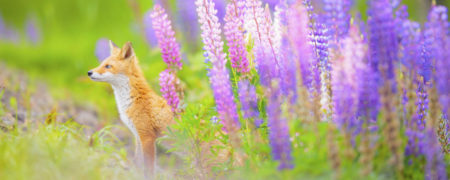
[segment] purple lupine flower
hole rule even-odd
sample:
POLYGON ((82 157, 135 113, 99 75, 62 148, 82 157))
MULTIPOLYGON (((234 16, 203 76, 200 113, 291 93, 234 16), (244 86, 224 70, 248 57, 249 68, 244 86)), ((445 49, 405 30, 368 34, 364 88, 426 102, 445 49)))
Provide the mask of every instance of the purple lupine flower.
POLYGON ((8 27, 4 20, 2 15, 0 13, 0 40, 6 40, 7 38, 7 33, 8 27))
POLYGON ((359 75, 361 76, 359 82, 358 80, 359 85, 358 98, 358 106, 357 113, 358 117, 364 121, 364 123, 368 124, 369 128, 374 130, 377 129, 376 125, 377 115, 380 107, 379 106, 380 101, 378 91, 378 84, 377 82, 379 78, 379 74, 375 73, 371 67, 369 63, 365 63, 365 66, 360 71, 359 75))
POLYGON ((447 178, 446 165, 438 139, 436 135, 436 131, 432 128, 430 128, 426 130, 425 141, 425 153, 424 151, 426 161, 425 170, 425 179, 430 180, 446 180, 447 178))
POLYGON ((309 89, 312 89, 313 72, 312 72, 314 64, 315 65, 312 52, 312 46, 308 43, 309 33, 308 25, 309 23, 308 14, 305 8, 302 3, 298 2, 291 6, 288 12, 288 26, 287 30, 291 41, 293 52, 298 62, 298 68, 300 72, 301 76, 302 84, 309 89))
POLYGON ((329 30, 329 35, 331 38, 332 45, 333 44, 337 43, 337 41, 348 33, 348 31, 350 23, 351 16, 349 11, 350 11, 352 4, 351 0, 323 0, 324 2, 324 7, 323 7, 325 14, 325 22, 329 30))
POLYGON ((33 44, 38 44, 41 40, 41 34, 40 30, 37 25, 36 19, 32 18, 31 18, 26 21, 26 34, 29 41, 33 44))
POLYGON ((256 64, 256 68, 260 77, 261 84, 269 88, 271 79, 279 77, 279 71, 280 67, 279 60, 276 48, 274 42, 274 32, 273 32, 271 16, 268 7, 265 11, 263 8, 260 0, 246 0, 245 22, 244 26, 255 41, 254 51, 256 64))
POLYGON ((199 27, 197 19, 197 15, 195 11, 192 10, 196 8, 195 5, 195 0, 178 0, 176 1, 176 5, 178 12, 178 24, 182 25, 180 29, 182 29, 184 33, 185 31, 185 36, 189 41, 194 43, 198 41, 199 27))
POLYGON ((410 21, 409 18, 409 14, 407 10, 407 6, 405 5, 401 5, 395 12, 395 18, 396 32, 399 37, 400 41, 402 39, 402 35, 403 33, 404 27, 403 23, 406 21, 410 21))
POLYGON ((174 73, 169 69, 166 70, 161 72, 159 76, 159 82, 161 87, 160 92, 161 90, 162 96, 166 99, 168 106, 169 104, 172 108, 173 113, 178 111, 180 99, 176 90, 175 83, 176 83, 175 78, 176 78, 174 73))
POLYGON ((288 32, 288 4, 287 0, 281 0, 279 4, 275 8, 273 29, 274 33, 274 41, 275 49, 279 59, 280 64, 279 77, 281 81, 281 88, 282 92, 285 96, 290 98, 291 103, 295 103, 297 98, 297 69, 296 58, 294 55, 294 48, 290 45, 289 38, 291 38, 288 32))
POLYGON ((417 70, 420 66, 420 59, 421 47, 420 45, 421 41, 420 28, 420 24, 416 22, 414 22, 407 20, 403 20, 405 21, 401 22, 402 26, 402 30, 401 30, 399 35, 401 39, 400 44, 401 42, 400 51, 401 55, 400 58, 400 62, 408 69, 410 76, 412 72, 413 71, 417 71, 417 70))
POLYGON ((260 127, 260 126, 263 122, 263 121, 260 117, 259 119, 258 102, 255 87, 256 86, 251 85, 248 80, 240 80, 238 84, 238 93, 240 101, 242 106, 243 118, 252 118, 254 119, 254 123, 256 127, 260 127))
POLYGON ((360 87, 358 83, 361 77, 361 73, 365 65, 364 63, 367 51, 367 47, 362 38, 358 28, 354 25, 350 27, 349 36, 341 41, 342 45, 340 51, 341 57, 334 60, 332 71, 332 83, 333 105, 334 111, 333 118, 338 127, 351 134, 354 135, 361 129, 362 122, 357 120, 356 114, 359 96, 358 91, 360 87))
POLYGON ((151 15, 152 11, 150 10, 147 12, 146 12, 143 18, 144 32, 145 37, 148 44, 152 47, 153 47, 157 46, 158 42, 154 31, 153 26, 151 15))
POLYGON ((280 89, 277 84, 276 81, 272 81, 272 85, 268 92, 268 103, 267 112, 269 132, 269 140, 272 152, 273 159, 278 160, 280 163, 277 169, 282 169, 293 168, 291 150, 291 145, 288 126, 287 121, 282 115, 281 105, 282 103, 282 98, 280 89))
MULTIPOLYGON (((378 82, 380 78, 380 74, 375 72, 370 63, 369 58, 369 50, 367 50, 367 55, 365 59, 359 68, 357 73, 359 77, 357 83, 358 91, 357 89, 358 96, 357 115, 358 119, 364 121, 360 123, 366 124, 371 132, 378 130, 377 121, 377 115, 380 107, 380 99, 378 91, 378 82)), ((362 38, 364 43, 367 44, 367 37, 364 36, 364 32, 361 32, 363 36, 362 38)), ((365 27, 362 21, 360 27, 365 27)))
POLYGON ((203 40, 205 52, 205 56, 212 66, 208 73, 214 96, 218 113, 221 120, 227 130, 231 131, 240 127, 235 103, 228 71, 226 67, 226 55, 223 51, 223 42, 220 35, 221 33, 219 20, 216 15, 217 11, 214 7, 214 4, 212 0, 197 0, 196 3, 197 7, 197 11, 202 32, 201 36, 203 40))
POLYGON ((175 36, 174 38, 175 33, 172 28, 171 22, 168 17, 163 8, 159 5, 155 5, 152 13, 151 14, 153 28, 156 36, 158 40, 158 44, 161 50, 163 61, 168 65, 169 69, 175 69, 180 70, 182 67, 180 48, 179 44, 176 41, 175 36))
POLYGON ((19 33, 15 30, 9 27, 4 21, 1 15, 0 17, 0 40, 2 40, 14 43, 18 43, 19 41, 19 33))
POLYGON ((217 14, 216 14, 220 22, 223 22, 226 12, 226 0, 214 0, 215 6, 216 11, 217 9, 217 14))
POLYGON ((414 80, 417 85, 416 96, 417 94, 416 104, 417 108, 416 113, 413 117, 406 122, 406 128, 405 133, 408 138, 407 144, 405 148, 405 154, 408 155, 415 155, 415 156, 419 155, 424 154, 425 144, 424 140, 425 136, 425 124, 426 124, 425 120, 426 114, 428 107, 428 95, 426 89, 426 83, 423 78, 419 78, 414 80))
POLYGON ((390 0, 370 0, 369 3, 368 17, 369 31, 369 41, 370 49, 369 47, 371 65, 374 72, 380 72, 384 80, 389 80, 393 82, 394 74, 394 64, 397 58, 397 48, 398 50, 397 37, 395 27, 395 22, 393 16, 393 10, 390 4, 390 0))
POLYGON ((272 8, 272 10, 276 8, 274 7, 281 1, 279 0, 262 0, 264 4, 268 4, 271 10, 272 8))
POLYGON ((243 0, 233 0, 226 6, 226 13, 225 20, 224 33, 228 43, 229 49, 228 48, 231 65, 237 72, 242 73, 247 73, 250 71, 249 64, 247 57, 247 53, 244 40, 243 18, 244 14, 244 5, 245 5, 243 0))
POLYGON ((425 29, 424 33, 425 39, 425 45, 428 52, 429 50, 429 57, 435 67, 435 73, 434 77, 438 91, 439 97, 440 102, 443 108, 444 113, 448 114, 450 110, 450 86, 449 88, 450 80, 450 72, 447 67, 450 67, 450 52, 447 50, 450 49, 449 26, 447 19, 447 11, 446 7, 442 6, 436 6, 432 8, 428 18, 428 22, 425 25, 425 29))
POLYGON ((2 40, 4 38, 6 30, 6 25, 4 21, 2 16, 1 15, 0 13, 0 40, 2 40))
POLYGON ((110 52, 111 52, 109 44, 109 40, 105 38, 102 38, 98 40, 96 44, 95 53, 96 56, 98 61, 101 62, 110 56, 110 52))
POLYGON ((324 57, 328 58, 328 45, 324 46, 318 46, 317 42, 318 40, 322 41, 324 40, 328 41, 328 37, 324 38, 327 34, 327 30, 325 29, 324 25, 318 22, 318 16, 314 12, 314 8, 312 5, 310 0, 304 0, 303 3, 305 6, 308 13, 308 22, 309 34, 308 41, 312 47, 313 58, 312 62, 310 66, 311 70, 311 81, 310 79, 311 84, 310 91, 315 91, 319 93, 321 89, 321 65, 325 64, 329 61, 322 61, 322 64, 321 64, 320 59, 324 57), (322 29, 318 29, 317 26, 321 26, 322 29), (319 52, 324 52, 320 54, 319 52))

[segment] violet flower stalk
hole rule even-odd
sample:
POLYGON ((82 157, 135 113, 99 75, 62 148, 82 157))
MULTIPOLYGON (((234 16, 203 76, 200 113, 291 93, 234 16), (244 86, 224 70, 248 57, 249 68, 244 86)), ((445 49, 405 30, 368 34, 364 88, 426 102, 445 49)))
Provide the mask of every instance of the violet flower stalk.
MULTIPOLYGON (((376 73, 380 72, 384 80, 389 80, 393 84, 394 74, 394 64, 397 58, 397 53, 398 45, 396 37, 395 25, 393 17, 393 10, 391 4, 389 0, 370 0, 369 3, 368 17, 369 31, 369 44, 370 60, 372 68, 376 73)), ((395 85, 391 87, 395 90, 395 85)))
MULTIPOLYGON (((325 55, 324 53, 320 54, 319 51, 322 50, 328 54, 328 49, 325 46, 319 47, 317 42, 318 40, 322 41, 326 40, 328 44, 328 37, 325 36, 328 34, 323 32, 327 32, 326 28, 323 24, 319 26, 324 30, 317 30, 319 25, 318 18, 316 13, 314 13, 314 8, 312 5, 310 0, 304 0, 303 3, 305 6, 308 13, 308 31, 309 35, 308 40, 312 48, 312 62, 310 65, 311 77, 311 85, 309 91, 311 92, 315 92, 319 94, 321 90, 321 65, 327 64, 319 61, 321 59, 320 55, 325 55), (321 37, 315 37, 319 35, 321 37)), ((328 59, 328 55, 326 56, 328 59)))
POLYGON ((322 111, 324 112, 324 119, 329 120, 331 119, 331 114, 332 109, 331 104, 332 95, 331 84, 331 64, 329 60, 329 46, 328 42, 329 38, 328 34, 328 30, 325 25, 320 23, 316 23, 312 38, 311 39, 314 49, 315 54, 318 62, 319 62, 320 78, 321 102, 322 111))
POLYGON ((300 72, 301 79, 299 79, 306 88, 311 89, 312 87, 313 74, 312 70, 315 62, 312 55, 312 46, 308 43, 309 33, 308 25, 309 23, 308 14, 303 4, 299 2, 297 2, 289 8, 288 15, 288 27, 287 29, 289 37, 290 43, 293 47, 292 48, 293 53, 296 58, 298 68, 300 72))
POLYGON ((245 5, 243 0, 231 0, 231 2, 227 5, 226 10, 224 32, 229 48, 228 50, 232 68, 236 69, 237 73, 247 73, 250 71, 249 64, 247 57, 247 53, 244 40, 244 31, 243 27, 244 19, 244 7, 245 5))
POLYGON ((450 72, 447 67, 450 67, 450 52, 447 50, 450 49, 449 24, 447 18, 447 8, 443 6, 433 6, 428 18, 428 22, 425 25, 425 32, 424 30, 425 41, 431 60, 435 67, 435 73, 434 78, 437 88, 439 96, 439 100, 445 114, 449 114, 450 109, 450 86, 449 88, 450 80, 450 72))
POLYGON ((333 107, 333 119, 341 130, 342 129, 348 133, 354 135, 359 132, 362 124, 357 118, 356 114, 358 102, 359 94, 357 93, 360 88, 358 82, 360 82, 361 74, 362 70, 365 66, 364 61, 366 57, 367 47, 362 38, 358 28, 353 25, 350 28, 348 37, 342 40, 342 48, 340 51, 341 57, 335 59, 333 64, 332 73, 333 78, 332 81, 333 107))
POLYGON ((401 55, 400 58, 401 63, 405 66, 408 71, 408 76, 413 77, 413 73, 417 73, 413 71, 417 71, 420 67, 421 40, 420 29, 420 24, 407 20, 403 20, 405 21, 401 22, 402 26, 401 34, 399 34, 400 38, 401 38, 400 45, 401 45, 399 50, 401 55))
POLYGON ((150 10, 147 12, 146 12, 143 18, 144 32, 144 33, 147 43, 151 46, 149 47, 153 47, 157 46, 158 42, 158 41, 155 34, 154 30, 152 26, 153 26, 151 15, 152 11, 150 10))
POLYGON ((282 115, 281 106, 282 102, 282 98, 280 89, 276 81, 272 81, 272 85, 268 92, 268 105, 267 110, 269 133, 269 138, 270 144, 272 151, 272 155, 274 159, 280 162, 278 169, 282 169, 293 168, 291 150, 291 145, 288 126, 287 121, 282 115))
MULTIPOLYGON (((426 101, 427 94, 425 88, 426 81, 424 83, 423 77, 417 76, 417 71, 422 70, 421 61, 421 43, 420 26, 418 23, 407 20, 407 15, 397 15, 398 21, 401 25, 400 31, 398 30, 401 43, 399 47, 400 55, 400 61, 406 69, 406 78, 410 79, 417 87, 415 99, 413 95, 404 96, 406 101, 416 101, 414 102, 409 102, 407 110, 408 110, 406 122, 406 128, 405 133, 408 138, 408 142, 405 148, 405 155, 418 155, 423 153, 423 142, 425 123, 425 114, 427 110, 426 101), (415 105, 418 108, 409 107, 415 105)), ((411 89, 405 91, 408 93, 415 93, 407 91, 413 91, 415 85, 409 85, 411 89)))
POLYGON ((172 107, 173 112, 179 113, 180 100, 180 96, 176 86, 178 80, 176 76, 176 72, 182 68, 180 48, 179 44, 176 41, 175 36, 174 38, 175 33, 172 28, 171 23, 164 9, 159 5, 155 5, 153 11, 150 15, 152 19, 152 24, 159 46, 161 50, 163 61, 168 65, 168 69, 160 73, 160 81, 161 91, 163 96, 166 100, 168 104, 172 107))
POLYGON ((195 5, 195 0, 176 0, 176 5, 178 12, 178 19, 177 24, 181 24, 181 29, 185 32, 185 36, 189 41, 189 42, 194 44, 198 41, 199 27, 197 19, 197 15, 195 11, 192 10, 196 8, 195 5))
POLYGON ((8 26, 4 21, 4 20, 0 14, 0 40, 2 40, 14 43, 18 43, 20 38, 19 37, 19 33, 15 30, 9 27, 8 26))
POLYGON ((179 96, 176 90, 175 83, 176 85, 176 77, 174 73, 169 69, 165 70, 166 71, 161 72, 159 76, 160 76, 159 81, 160 83, 162 96, 166 99, 167 103, 172 107, 172 112, 177 112, 179 108, 180 100, 179 96))
POLYGON ((329 36, 332 38, 330 39, 333 45, 334 44, 338 42, 338 40, 347 35, 350 24, 350 22, 351 16, 349 11, 350 11, 352 3, 351 0, 323 0, 324 4, 323 8, 325 13, 325 23, 327 26, 329 30, 329 36))
POLYGON ((3 40, 5 37, 6 29, 6 25, 2 16, 1 15, 0 13, 0 40, 3 40))
POLYGON ((254 123, 256 127, 260 127, 260 126, 263 122, 263 121, 259 116, 258 102, 255 88, 256 87, 251 84, 250 84, 248 80, 240 80, 238 84, 238 93, 241 104, 241 108, 243 113, 243 118, 252 118, 254 119, 254 123))
POLYGON ((275 48, 280 64, 279 77, 281 81, 281 89, 283 94, 290 99, 292 104, 296 103, 297 97, 297 69, 296 59, 294 55, 295 50, 291 45, 289 40, 290 36, 288 33, 288 4, 287 0, 281 0, 275 8, 274 19, 273 27, 272 27, 274 34, 274 42, 275 48))
POLYGON ((216 14, 219 20, 219 22, 223 22, 226 12, 226 0, 214 0, 215 6, 215 10, 216 8, 217 12, 216 14))
POLYGON ((101 62, 105 59, 110 56, 110 51, 109 40, 104 38, 102 38, 98 40, 96 44, 95 53, 96 56, 98 61, 101 62))
POLYGON ((425 179, 430 180, 446 180, 447 178, 446 165, 439 142, 436 136, 435 129, 433 128, 429 128, 426 130, 425 143, 425 157, 426 161, 425 170, 425 179))
POLYGON ((173 69, 180 70, 182 67, 180 48, 179 44, 176 41, 175 36, 174 38, 175 33, 172 28, 171 22, 168 17, 163 8, 162 9, 159 5, 155 5, 152 13, 151 14, 153 28, 156 36, 158 40, 158 44, 161 50, 163 61, 168 65, 169 69, 173 69))
POLYGON ((26 34, 29 41, 33 44, 38 44, 41 40, 41 34, 40 30, 37 25, 36 19, 32 18, 31 18, 27 20, 26 25, 26 34))
POLYGON ((244 27, 249 33, 255 42, 254 51, 256 64, 256 68, 260 77, 261 84, 269 88, 271 79, 279 77, 279 72, 280 66, 278 56, 274 42, 274 33, 272 27, 272 22, 270 13, 268 8, 265 10, 262 8, 260 0, 246 0, 245 22, 244 27))
POLYGON ((217 11, 214 7, 214 4, 212 0, 197 0, 196 3, 197 7, 197 11, 202 32, 201 36, 203 40, 205 52, 205 56, 212 66, 208 73, 214 96, 218 113, 226 130, 230 131, 240 127, 235 103, 228 71, 226 67, 226 55, 223 51, 223 43, 220 35, 221 33, 219 21, 216 15, 217 11))
POLYGON ((268 4, 271 10, 272 8, 272 10, 275 9, 276 5, 279 4, 280 0, 262 0, 264 4, 268 4))

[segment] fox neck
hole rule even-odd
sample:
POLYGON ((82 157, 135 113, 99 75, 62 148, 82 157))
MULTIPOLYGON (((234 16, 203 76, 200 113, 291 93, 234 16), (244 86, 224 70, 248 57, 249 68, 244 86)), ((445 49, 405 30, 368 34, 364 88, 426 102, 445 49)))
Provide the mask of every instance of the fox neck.
POLYGON ((138 69, 133 69, 132 74, 128 76, 124 75, 121 75, 112 82, 110 83, 114 91, 117 106, 121 121, 125 124, 135 137, 135 138, 139 138, 137 130, 135 126, 134 120, 127 114, 127 110, 131 107, 136 99, 148 99, 150 91, 152 92, 147 83, 139 67, 135 67, 138 69))

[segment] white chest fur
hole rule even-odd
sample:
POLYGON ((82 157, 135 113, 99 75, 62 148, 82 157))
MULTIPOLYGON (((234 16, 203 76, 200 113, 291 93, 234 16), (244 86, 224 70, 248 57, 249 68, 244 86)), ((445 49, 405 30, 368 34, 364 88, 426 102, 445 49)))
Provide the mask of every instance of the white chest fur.
POLYGON ((128 77, 121 75, 115 75, 117 76, 121 76, 119 77, 114 78, 114 82, 111 82, 112 87, 114 91, 116 102, 118 109, 121 121, 125 124, 137 139, 139 137, 136 129, 133 122, 129 117, 126 112, 131 105, 132 103, 131 95, 130 94, 131 90, 128 77))

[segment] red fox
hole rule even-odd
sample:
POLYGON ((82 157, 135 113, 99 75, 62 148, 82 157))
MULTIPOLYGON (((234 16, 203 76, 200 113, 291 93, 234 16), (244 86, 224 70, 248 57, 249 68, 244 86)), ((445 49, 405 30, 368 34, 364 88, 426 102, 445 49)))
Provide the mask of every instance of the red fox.
POLYGON ((173 124, 173 113, 170 106, 166 103, 165 99, 157 95, 149 86, 139 66, 139 62, 129 41, 121 48, 117 47, 112 41, 109 41, 110 51, 110 56, 103 61, 99 66, 89 71, 88 75, 92 80, 110 83, 113 89, 121 121, 125 124, 135 137, 136 143, 136 158, 138 165, 143 165, 153 175, 155 171, 156 155, 155 140, 161 135, 168 125, 173 124))

